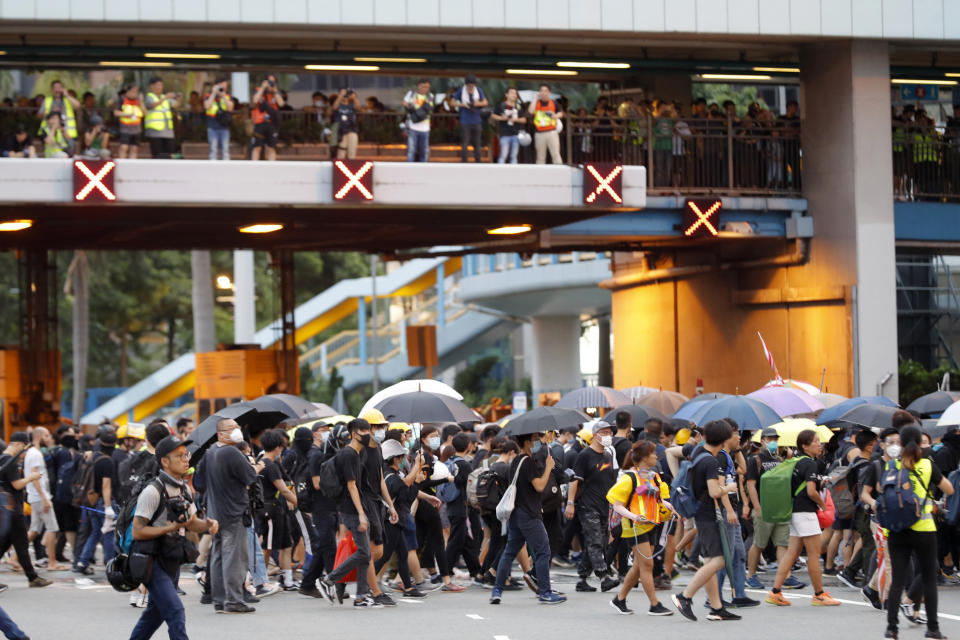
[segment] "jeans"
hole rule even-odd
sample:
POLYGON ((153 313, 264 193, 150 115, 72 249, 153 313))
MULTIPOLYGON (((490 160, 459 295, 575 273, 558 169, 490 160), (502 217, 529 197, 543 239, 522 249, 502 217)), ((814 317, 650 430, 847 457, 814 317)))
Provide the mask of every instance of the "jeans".
POLYGON ((254 587, 259 587, 267 582, 267 576, 263 553, 260 548, 258 538, 254 527, 252 524, 247 530, 247 541, 249 558, 248 563, 248 571, 252 578, 252 583, 254 587))
POLYGON ((230 160, 230 153, 229 149, 230 141, 230 129, 217 129, 208 127, 207 131, 209 147, 209 160, 218 160, 217 147, 222 155, 222 160, 230 160))
POLYGON ((408 126, 407 131, 407 162, 428 162, 430 149, 429 144, 429 131, 419 131, 411 130, 408 126))
POLYGON ((915 554, 917 561, 917 572, 922 578, 924 607, 927 618, 928 631, 939 631, 937 611, 938 607, 937 576, 939 568, 937 557, 936 532, 922 532, 909 529, 904 531, 890 533, 887 540, 892 568, 892 582, 886 604, 888 627, 897 628, 902 591, 913 578, 911 567, 911 557, 915 554))
POLYGON ((307 589, 313 587, 325 570, 329 573, 334 566, 336 551, 337 514, 332 511, 326 511, 315 507, 312 515, 314 530, 311 540, 312 561, 300 584, 307 589))
MULTIPOLYGON (((733 572, 732 581, 732 587, 735 598, 745 598, 746 574, 746 552, 741 527, 739 521, 732 525, 726 522, 726 533, 732 557, 733 572)), ((717 573, 719 588, 722 593, 726 570, 717 573)))
POLYGON ((327 580, 334 583, 344 579, 352 570, 357 569, 357 595, 361 597, 368 592, 367 568, 372 557, 370 549, 369 530, 361 532, 358 529, 360 520, 358 514, 352 513, 340 513, 341 521, 351 533, 357 548, 354 553, 327 575, 327 580))
POLYGON ((210 551, 209 568, 209 578, 214 603, 236 605, 243 604, 244 580, 249 560, 249 548, 248 529, 240 519, 225 523, 221 521, 219 531, 214 535, 210 551))
MULTIPOLYGON (((89 566, 93 561, 97 543, 102 541, 104 561, 105 563, 112 559, 115 553, 114 548, 114 532, 102 533, 105 516, 102 512, 104 508, 102 499, 100 499, 92 510, 85 510, 89 516, 90 532, 83 549, 79 563, 84 566, 89 566)), ((119 511, 118 507, 114 505, 113 509, 115 513, 119 511)))
POLYGON ((580 508, 577 514, 580 522, 584 545, 578 568, 578 575, 582 581, 587 578, 593 571, 599 578, 607 574, 607 563, 605 559, 605 550, 607 539, 607 514, 602 515, 590 508, 580 508))
POLYGON ((500 154, 498 159, 498 163, 506 163, 509 157, 509 163, 513 164, 517 164, 518 160, 519 144, 519 139, 517 135, 511 136, 503 136, 499 138, 500 146, 500 154))
POLYGON ((540 596, 545 595, 551 592, 550 578, 550 548, 546 530, 542 521, 527 514, 523 509, 518 507, 514 509, 508 523, 507 539, 505 548, 498 564, 495 588, 502 592, 510 573, 513 561, 525 544, 534 557, 535 572, 537 579, 540 596))
POLYGON ((27 637, 25 632, 18 627, 18 626, 2 608, 0 608, 0 630, 8 640, 19 640, 27 637))
POLYGON ((155 563, 150 582, 146 585, 149 593, 149 597, 146 609, 142 613, 130 636, 130 640, 148 640, 166 621, 170 640, 188 640, 185 624, 185 612, 183 604, 175 589, 178 578, 178 571, 172 574, 163 569, 160 563, 155 563))
POLYGON ((468 162, 468 147, 472 145, 474 149, 474 154, 475 162, 479 163, 482 162, 482 145, 481 138, 482 124, 465 124, 461 123, 461 162, 468 162))

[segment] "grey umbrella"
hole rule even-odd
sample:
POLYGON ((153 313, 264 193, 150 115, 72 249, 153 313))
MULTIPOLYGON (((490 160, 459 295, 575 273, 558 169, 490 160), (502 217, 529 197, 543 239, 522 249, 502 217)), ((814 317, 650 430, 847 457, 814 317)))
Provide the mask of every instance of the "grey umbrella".
POLYGON ((562 408, 582 409, 591 408, 613 408, 631 404, 630 397, 610 387, 598 386, 591 387, 585 387, 571 391, 563 395, 559 401, 554 406, 562 408))
POLYGON ((377 404, 375 408, 382 412, 386 419, 392 422, 442 423, 457 422, 481 422, 480 416, 462 402, 449 396, 425 391, 415 391, 390 397, 377 404))
POLYGON ((502 430, 501 435, 517 436, 556 430, 578 426, 590 420, 587 415, 576 409, 565 408, 554 406, 540 407, 512 418, 502 430))

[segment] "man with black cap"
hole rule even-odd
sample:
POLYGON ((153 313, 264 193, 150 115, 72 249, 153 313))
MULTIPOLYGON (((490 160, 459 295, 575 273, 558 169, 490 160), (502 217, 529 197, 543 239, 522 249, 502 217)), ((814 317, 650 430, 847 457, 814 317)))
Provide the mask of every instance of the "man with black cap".
POLYGON ((162 439, 156 446, 156 457, 160 466, 160 473, 139 494, 133 520, 133 540, 138 541, 155 541, 153 547, 156 551, 151 579, 146 585, 150 595, 149 601, 131 634, 131 640, 147 640, 166 621, 169 637, 174 640, 187 640, 184 608, 176 589, 180 565, 187 560, 188 547, 192 545, 184 536, 183 531, 217 534, 218 522, 208 518, 200 519, 189 488, 183 479, 190 467, 190 455, 185 447, 192 441, 171 435, 162 439))
POLYGON ((461 130, 461 162, 468 162, 468 146, 472 145, 474 149, 474 158, 477 163, 482 162, 482 146, 481 137, 483 122, 482 109, 488 106, 488 101, 483 91, 477 85, 476 75, 468 74, 465 79, 465 84, 456 92, 452 101, 452 106, 459 109, 461 130))
POLYGON ((26 432, 18 431, 11 435, 9 444, 0 456, 0 488, 12 497, 12 510, 8 535, 0 541, 0 556, 6 553, 10 546, 14 547, 18 561, 29 581, 30 587, 46 587, 52 582, 38 576, 31 563, 28 549, 27 532, 23 511, 24 489, 29 483, 40 479, 41 473, 34 472, 24 478, 21 471, 22 455, 31 442, 26 432))
POLYGON ((13 133, 7 135, 0 146, 0 157, 11 158, 36 158, 36 151, 33 145, 26 127, 23 123, 18 123, 13 133))
POLYGON ((116 430, 111 426, 102 426, 99 431, 100 452, 94 451, 92 460, 94 477, 93 490, 98 498, 95 504, 87 510, 90 526, 90 532, 77 563, 77 571, 89 575, 93 574, 92 564, 97 544, 102 540, 104 563, 108 562, 114 555, 114 538, 113 533, 116 519, 113 496, 117 481, 116 467, 112 457, 117 441, 116 430))

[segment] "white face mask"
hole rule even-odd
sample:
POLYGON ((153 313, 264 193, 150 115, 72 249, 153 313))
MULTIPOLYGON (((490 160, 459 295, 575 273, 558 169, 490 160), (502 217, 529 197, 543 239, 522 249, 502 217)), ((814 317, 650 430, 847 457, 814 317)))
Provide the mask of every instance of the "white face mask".
POLYGON ((440 437, 430 437, 427 441, 428 447, 432 450, 436 450, 440 445, 440 437))
POLYGON ((385 436, 386 430, 377 430, 373 432, 373 437, 376 442, 383 442, 385 436))
POLYGON ((241 443, 243 440, 243 436, 242 432, 240 428, 236 428, 230 432, 229 438, 232 443, 237 444, 241 443))
POLYGON ((329 431, 322 431, 321 434, 321 441, 324 445, 328 441, 330 433, 329 431))
POLYGON ((609 448, 612 444, 612 436, 610 435, 600 436, 600 444, 605 448, 609 448))
POLYGON ((902 450, 901 446, 896 444, 886 446, 886 453, 889 458, 894 459, 898 458, 900 455, 902 450))

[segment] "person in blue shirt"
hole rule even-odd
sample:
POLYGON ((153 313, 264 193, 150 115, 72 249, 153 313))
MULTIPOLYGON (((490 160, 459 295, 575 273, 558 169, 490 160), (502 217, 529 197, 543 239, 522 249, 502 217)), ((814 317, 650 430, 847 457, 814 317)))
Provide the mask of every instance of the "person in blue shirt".
POLYGON ((477 85, 477 79, 475 75, 471 74, 466 76, 464 85, 454 95, 452 105, 459 109, 461 130, 461 162, 468 162, 468 146, 473 145, 475 162, 481 163, 482 145, 481 137, 483 124, 482 109, 488 106, 488 101, 483 91, 477 85))

